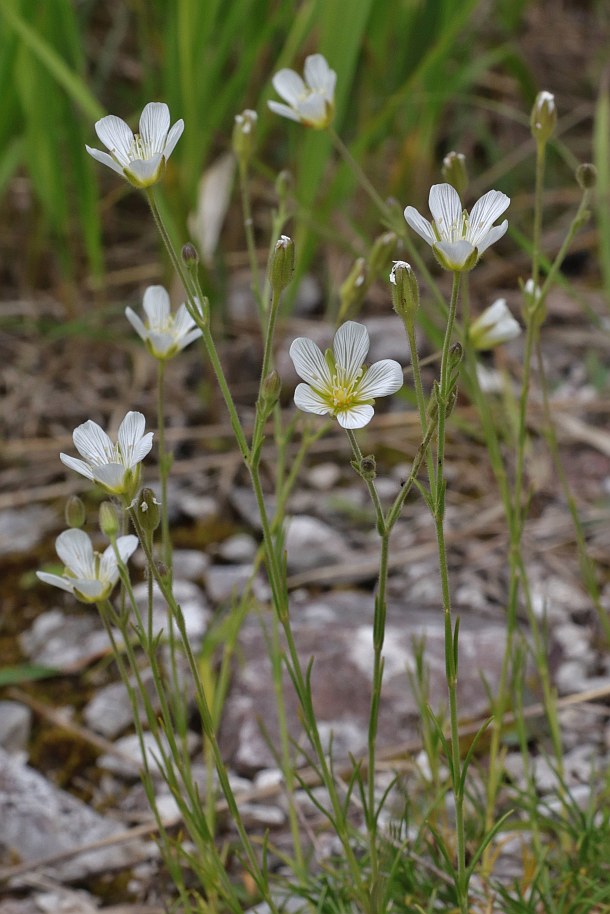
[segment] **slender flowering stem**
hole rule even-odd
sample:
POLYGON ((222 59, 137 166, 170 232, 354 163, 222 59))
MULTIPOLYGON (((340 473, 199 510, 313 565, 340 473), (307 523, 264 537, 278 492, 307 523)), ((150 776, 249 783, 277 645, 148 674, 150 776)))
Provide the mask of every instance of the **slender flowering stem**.
POLYGON ((172 566, 172 546, 169 528, 168 489, 168 478, 171 467, 171 455, 166 453, 165 444, 165 361, 158 358, 158 397, 157 401, 159 470, 161 489, 161 535, 163 560, 169 570, 172 566))
POLYGON ((239 160, 239 179, 244 226, 251 276, 251 285, 255 298, 261 320, 264 312, 264 303, 261 291, 259 275, 258 259, 255 243, 249 181, 248 166, 244 161, 239 160))

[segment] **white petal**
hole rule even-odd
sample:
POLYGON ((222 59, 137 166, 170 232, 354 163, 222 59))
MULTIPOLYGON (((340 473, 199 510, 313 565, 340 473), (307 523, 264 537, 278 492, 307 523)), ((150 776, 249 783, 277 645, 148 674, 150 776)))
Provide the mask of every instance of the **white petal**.
POLYGON ((164 156, 166 160, 170 157, 176 145, 184 130, 184 123, 183 119, 179 119, 171 128, 168 134, 165 145, 164 156))
POLYGON ((142 340, 146 341, 148 334, 147 330, 140 318, 130 307, 126 307, 125 314, 130 323, 142 340))
POLYGON ((329 115, 327 108, 327 103, 323 96, 319 94, 312 94, 298 103, 298 111, 301 119, 305 124, 309 124, 315 127, 328 125, 329 115))
POLYGON ((290 348, 289 353, 297 373, 302 379, 317 388, 323 389, 331 385, 331 377, 329 368, 319 347, 310 339, 301 337, 294 340, 290 348))
POLYGON ((39 579, 44 582, 68 592, 73 593, 73 588, 72 583, 66 578, 58 576, 58 575, 45 572, 37 571, 36 574, 39 579))
POLYGON ((169 351, 176 346, 176 342, 175 335, 171 332, 150 332, 148 338, 150 346, 154 355, 162 358, 166 356, 169 351))
POLYGON ((320 395, 307 384, 301 382, 295 390, 294 399, 296 406, 301 410, 321 415, 325 415, 332 411, 330 406, 324 401, 320 395))
POLYGON ((102 467, 95 467, 93 479, 114 494, 122 494, 125 487, 125 481, 126 469, 123 464, 115 463, 110 463, 102 467))
POLYGON ((170 126, 170 115, 168 106, 164 103, 152 102, 146 105, 141 114, 139 125, 139 132, 146 148, 152 152, 157 153, 163 153, 167 136, 170 126))
POLYGON ((132 159, 129 164, 125 166, 124 173, 130 180, 138 186, 143 187, 149 186, 157 182, 161 176, 164 164, 164 158, 162 153, 156 153, 149 159, 132 159))
POLYGON ((504 319, 508 316, 511 316, 507 306, 506 300, 501 298, 497 300, 490 306, 483 311, 471 324, 470 331, 476 333, 482 330, 488 329, 504 319))
POLYGON ((474 246, 464 239, 453 242, 445 241, 437 243, 433 246, 441 252, 446 263, 444 264, 449 269, 461 270, 473 254, 474 246))
MULTIPOLYGON (((180 338, 190 332, 197 325, 189 312, 185 304, 183 302, 178 308, 174 317, 174 333, 177 338, 180 338)), ((198 334, 202 334, 200 330, 198 334)))
POLYGON ((134 535, 130 534, 118 537, 116 542, 118 551, 122 562, 126 563, 138 547, 139 543, 138 538, 134 535))
POLYGON ((56 552, 63 563, 75 576, 83 578, 95 578, 93 548, 90 538, 84 531, 72 528, 61 533, 57 538, 55 544, 56 552))
POLYGON ((145 426, 145 417, 141 412, 131 411, 126 414, 119 427, 118 434, 118 445, 122 461, 126 467, 130 467, 134 465, 131 461, 131 456, 144 434, 145 426))
POLYGON ((280 96, 290 105, 297 107, 300 99, 306 95, 307 90, 302 78, 293 70, 285 68, 279 71, 274 76, 272 80, 273 87, 280 96))
POLYGON ((501 224, 490 229, 485 236, 482 238, 477 246, 480 255, 481 254, 502 237, 506 233, 508 226, 508 220, 504 220, 501 224))
POLYGON ((301 119, 298 113, 294 109, 270 99, 267 104, 270 110, 279 115, 296 122, 301 122, 301 119))
POLYGON ((143 308, 147 316, 149 329, 155 330, 166 325, 171 310, 170 299, 168 293, 164 287, 160 285, 156 285, 146 288, 143 299, 143 308))
POLYGON ((60 452, 60 459, 66 466, 91 480, 94 480, 94 475, 89 465, 82 460, 70 456, 60 452))
POLYGON ((447 183, 432 185, 429 195, 429 207, 434 219, 435 224, 441 238, 447 240, 456 240, 461 235, 456 233, 461 228, 462 220, 462 205, 458 194, 454 187, 447 183))
POLYGON ((430 222, 426 219, 412 206, 407 206, 404 211, 404 215, 405 219, 411 228, 418 234, 428 243, 432 246, 437 240, 436 236, 434 233, 430 222))
POLYGON ((178 342, 179 349, 182 350, 190 345, 194 341, 202 336, 202 331, 198 328, 191 331, 180 338, 178 342))
POLYGON ((73 433, 74 444, 81 456, 95 465, 104 465, 113 459, 114 451, 113 443, 105 431, 93 420, 88 420, 76 428, 73 433))
POLYGON ((336 73, 332 71, 323 55, 319 54, 315 54, 307 57, 305 61, 304 70, 305 83, 312 89, 322 93, 327 100, 332 102, 333 98, 336 80, 336 73))
POLYGON ((343 428, 350 429, 362 428, 371 420, 374 414, 374 410, 372 406, 367 404, 354 406, 344 411, 337 413, 336 417, 339 423, 343 428))
POLYGON ((347 379, 357 379, 369 349, 369 335, 364 325, 353 321, 346 321, 336 332, 333 343, 333 350, 337 367, 343 370, 347 379))
POLYGON ((473 245, 481 250, 480 243, 495 221, 510 206, 510 198, 502 192, 491 190, 478 200, 473 207, 468 219, 467 237, 473 245))
POLYGON ((97 121, 95 128, 98 137, 107 148, 118 160, 120 164, 124 166, 128 164, 131 150, 134 140, 134 134, 125 121, 114 115, 109 115, 97 121))
POLYGON ((82 580, 75 580, 73 586, 73 590, 78 599, 80 594, 86 598, 84 602, 95 602, 98 600, 105 599, 109 594, 109 587, 108 583, 95 579, 84 579, 82 580))
POLYGON ((101 163, 109 167, 119 174, 124 177, 124 171, 122 166, 118 164, 109 154, 86 145, 86 151, 95 159, 101 163))
POLYGON ((403 370, 399 363, 390 359, 384 359, 373 364, 365 373, 357 390, 358 397, 367 400, 395 393, 403 386, 403 370))

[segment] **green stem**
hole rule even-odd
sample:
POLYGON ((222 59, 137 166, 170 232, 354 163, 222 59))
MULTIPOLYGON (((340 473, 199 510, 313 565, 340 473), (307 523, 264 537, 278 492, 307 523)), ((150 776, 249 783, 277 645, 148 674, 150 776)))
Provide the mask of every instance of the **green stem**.
POLYGON ((157 400, 159 469, 161 489, 161 532, 163 560, 169 570, 172 566, 172 546, 169 529, 168 488, 168 478, 171 467, 171 455, 166 452, 165 433, 165 361, 158 359, 158 396, 157 400))
POLYGON ((247 164, 240 160, 239 165, 239 178, 242 208, 244 221, 244 226, 251 276, 251 287, 255 297, 260 319, 264 312, 264 305, 260 285, 258 261, 255 242, 250 194, 248 168, 247 164))

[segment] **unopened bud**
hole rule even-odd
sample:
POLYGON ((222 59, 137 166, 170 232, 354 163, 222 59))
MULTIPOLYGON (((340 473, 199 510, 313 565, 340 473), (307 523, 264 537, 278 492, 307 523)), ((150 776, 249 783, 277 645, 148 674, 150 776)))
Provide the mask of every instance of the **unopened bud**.
POLYGON ((295 263, 295 254, 294 243, 290 237, 283 235, 277 241, 271 258, 270 275, 271 284, 273 289, 276 294, 284 290, 291 281, 294 273, 295 263))
POLYGON ((255 148, 255 140, 256 126, 258 117, 256 112, 250 109, 246 109, 240 114, 236 114, 235 119, 232 140, 233 150, 240 166, 247 167, 255 148))
POLYGON ((597 169, 592 163, 581 163, 576 170, 576 178, 581 189, 585 190, 594 188, 597 182, 597 169))
POLYGON ((358 257, 354 263, 350 272, 345 280, 342 284, 339 291, 340 303, 337 321, 339 323, 343 322, 349 313, 353 314, 357 308, 361 305, 368 287, 368 273, 366 261, 363 257, 358 257))
POLYGON ((120 520, 118 511, 114 504, 108 501, 104 501, 100 506, 99 513, 99 525, 102 532, 110 541, 114 540, 117 536, 120 530, 120 520))
POLYGON ((144 487, 137 496, 134 501, 134 505, 139 523, 144 530, 149 533, 153 533, 159 525, 160 519, 160 504, 156 498, 154 491, 148 487, 144 487))
POLYGON ((280 201, 285 202, 292 194, 294 182, 293 177, 290 171, 285 169, 280 171, 275 182, 275 191, 280 201))
POLYGON ((351 464, 355 470, 364 480, 373 481, 376 477, 376 461, 374 455, 368 455, 359 460, 355 459, 351 461, 351 464))
POLYGON ((395 232, 391 231, 387 231, 376 238, 371 249, 368 259, 368 265, 370 273, 373 277, 380 275, 384 275, 388 265, 392 260, 396 248, 397 236, 395 232))
POLYGON ((493 304, 484 310, 470 326, 468 332, 469 341, 476 350, 489 350, 502 343, 507 342, 517 337, 521 332, 521 328, 509 310, 505 299, 497 299, 493 304))
POLYGON ((389 276, 392 287, 391 293, 394 310, 404 320, 412 323, 419 307, 419 293, 417 280, 414 272, 409 264, 404 261, 395 261, 389 276))
POLYGON ((536 326, 541 326, 546 317, 546 303, 542 300, 540 287, 530 278, 522 287, 523 301, 522 315, 526 325, 535 322, 536 326))
POLYGON ((261 393, 267 410, 270 410, 278 401, 281 391, 281 379, 279 374, 276 369, 272 369, 263 380, 262 384, 261 393))
POLYGON ((464 354, 463 346, 460 342, 455 342, 450 347, 448 355, 448 365, 449 375, 453 384, 457 378, 464 354))
POLYGON ((199 256, 195 246, 191 242, 187 242, 182 246, 181 254, 183 262, 188 266, 199 264, 199 256))
POLYGON ((67 526, 73 528, 81 528, 85 522, 86 516, 86 510, 83 502, 77 495, 73 495, 68 498, 65 507, 65 518, 67 526))
POLYGON ((461 153, 452 151, 444 157, 441 170, 442 175, 445 181, 453 186, 461 198, 463 198, 468 186, 468 178, 465 155, 461 153))
POLYGON ((557 113, 555 103, 554 95, 547 91, 540 91, 537 96, 532 109, 530 119, 530 124, 532 135, 538 144, 545 144, 551 137, 555 131, 557 120, 557 113))

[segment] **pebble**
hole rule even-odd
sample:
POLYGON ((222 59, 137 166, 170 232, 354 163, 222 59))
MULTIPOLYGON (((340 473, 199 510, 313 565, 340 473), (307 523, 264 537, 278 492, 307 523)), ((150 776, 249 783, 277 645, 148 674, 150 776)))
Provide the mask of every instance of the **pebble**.
MULTIPOLYGON (((84 709, 83 716, 88 727, 111 741, 134 722, 131 702, 127 690, 121 681, 100 688, 84 709)), ((156 707, 154 682, 150 670, 144 669, 140 674, 155 708, 156 707)), ((143 700, 138 696, 138 704, 143 714, 143 700)))
POLYGON ((32 724, 32 712, 27 706, 17 701, 3 700, 0 704, 0 747, 8 753, 13 754, 26 753, 32 724))
POLYGON ((288 569, 291 574, 345 561, 350 553, 340 535, 333 527, 313 516, 295 516, 288 522, 285 540, 288 569))
POLYGON ((78 671, 96 659, 108 653, 109 647, 108 638, 94 609, 88 609, 84 615, 69 615, 58 608, 39 615, 29 630, 20 635, 20 645, 24 653, 37 663, 69 673, 78 671))
POLYGON ((0 555, 25 554, 31 551, 45 536, 47 532, 57 527, 57 516, 54 510, 43 506, 33 504, 17 509, 7 509, 0 512, 0 555))
POLYGON ((328 491, 335 487, 341 477, 342 473, 338 463, 329 462, 325 462, 313 467, 309 470, 307 476, 308 482, 312 488, 321 491, 328 491))
MULTIPOLYGON (((206 577, 206 586, 208 595, 213 604, 217 605, 239 597, 252 577, 253 568, 251 563, 244 564, 224 565, 214 565, 209 568, 206 577)), ((257 599, 264 601, 269 598, 269 587, 261 577, 256 577, 252 582, 252 592, 257 599)))
POLYGON ((210 557, 205 553, 196 549, 182 549, 173 551, 173 574, 176 579, 184 579, 190 582, 199 580, 203 577, 210 563, 210 557))
POLYGON ((246 533, 238 533, 229 537, 220 544, 217 551, 220 558, 225 561, 238 564, 242 564, 253 561, 257 551, 257 544, 253 537, 246 533))
MULTIPOLYGON (((134 779, 139 777, 142 766, 142 759, 139 739, 137 734, 130 734, 117 740, 114 745, 121 754, 120 756, 109 753, 101 755, 97 760, 97 766, 125 779, 134 779)), ((146 731, 143 735, 143 739, 149 767, 152 774, 156 776, 161 776, 158 768, 159 748, 156 740, 152 733, 146 731)), ((187 746, 189 753, 194 751, 199 741, 197 736, 190 731, 187 735, 187 746)), ((165 737, 161 736, 164 751, 170 754, 169 746, 165 737)))

